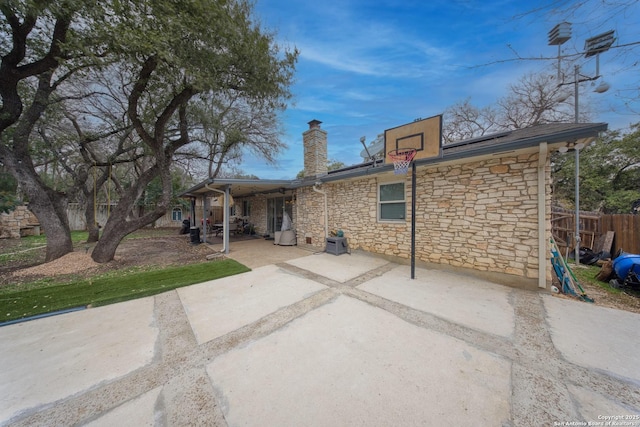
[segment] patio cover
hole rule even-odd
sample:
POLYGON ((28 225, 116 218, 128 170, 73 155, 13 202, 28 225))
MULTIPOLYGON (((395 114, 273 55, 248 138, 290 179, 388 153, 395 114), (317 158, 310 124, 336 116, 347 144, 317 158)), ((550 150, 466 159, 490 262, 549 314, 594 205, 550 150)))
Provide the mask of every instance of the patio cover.
MULTIPOLYGON (((272 180, 250 179, 223 179, 211 178, 202 182, 180 194, 180 197, 194 200, 199 197, 205 198, 219 196, 224 193, 224 211, 225 213, 223 221, 223 252, 229 254, 229 202, 230 196, 237 197, 245 197, 258 194, 281 193, 296 187, 299 182, 290 180, 272 180)), ((192 210, 191 217, 195 219, 194 203, 192 203, 192 210)), ((206 243, 206 232, 204 238, 206 243)))

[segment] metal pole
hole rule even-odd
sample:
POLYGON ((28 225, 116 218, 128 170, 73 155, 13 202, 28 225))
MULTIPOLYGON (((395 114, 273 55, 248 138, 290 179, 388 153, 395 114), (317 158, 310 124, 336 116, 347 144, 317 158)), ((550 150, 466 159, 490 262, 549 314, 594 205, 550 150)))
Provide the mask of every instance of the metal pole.
POLYGON ((579 88, 578 84, 579 72, 579 67, 577 64, 574 68, 574 121, 575 123, 579 123, 579 88))
POLYGON ((203 201, 202 223, 202 230, 203 228, 202 235, 202 242, 206 244, 207 225, 206 221, 207 221, 206 209, 206 205, 207 197, 205 194, 202 199, 203 201))
POLYGON ((575 261, 578 266, 580 262, 579 257, 579 249, 581 240, 580 235, 580 219, 579 208, 580 204, 579 199, 579 188, 580 184, 579 177, 579 148, 574 146, 575 154, 575 206, 576 210, 575 215, 575 234, 576 232, 575 241, 575 261))
POLYGON ((412 162, 412 189, 411 212, 411 279, 415 279, 415 251, 416 219, 416 167, 415 162, 412 162))
POLYGON ((224 253, 229 255, 229 235, 230 237, 229 230, 229 207, 230 185, 226 185, 224 192, 224 206, 223 235, 223 239, 224 253))
POLYGON ((196 203, 196 199, 197 198, 193 197, 191 199, 191 216, 190 227, 195 227, 196 225, 196 218, 195 220, 196 212, 195 207, 196 203))
POLYGON ((557 72, 558 83, 559 83, 563 80, 561 74, 561 60, 562 56, 561 55, 561 47, 562 43, 558 43, 558 74, 557 72))
MULTIPOLYGON (((579 250, 581 240, 580 236, 579 195, 580 182, 579 173, 579 150, 578 145, 574 146, 575 154, 575 256, 575 262, 577 267, 580 263, 579 250)), ((579 123, 579 66, 575 65, 574 88, 574 99, 575 103, 574 107, 575 111, 575 123, 579 123)))

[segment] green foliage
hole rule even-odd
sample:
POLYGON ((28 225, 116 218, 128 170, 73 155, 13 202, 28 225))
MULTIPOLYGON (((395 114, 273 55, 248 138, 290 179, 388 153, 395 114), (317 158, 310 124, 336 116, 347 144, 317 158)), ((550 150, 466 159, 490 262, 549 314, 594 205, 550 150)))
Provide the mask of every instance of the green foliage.
POLYGON ((612 294, 618 294, 622 292, 618 289, 612 288, 608 283, 604 283, 597 280, 596 276, 600 271, 602 267, 596 266, 589 266, 581 264, 579 268, 575 268, 571 267, 578 280, 580 284, 584 286, 586 284, 593 286, 596 286, 612 294))
MULTIPOLYGON (((142 198, 138 202, 138 206, 154 206, 161 200, 163 192, 162 183, 160 177, 155 177, 150 183, 145 190, 142 198)), ((182 178, 179 173, 172 173, 172 188, 171 205, 173 206, 177 205, 190 206, 184 200, 177 196, 182 192, 183 188, 182 178)))
POLYGON ((16 196, 17 183, 15 179, 9 174, 5 172, 0 172, 0 212, 8 212, 12 211, 19 202, 16 196))
POLYGON ((12 211, 17 206, 18 202, 14 194, 4 191, 0 191, 0 213, 7 213, 12 211))
MULTIPOLYGON (((82 202, 112 194, 103 182, 106 166, 129 164, 127 177, 113 176, 118 203, 93 253, 94 260, 109 261, 123 235, 152 222, 172 204, 174 178, 169 174, 177 156, 182 155, 197 137, 193 133, 192 110, 196 101, 217 99, 232 102, 243 114, 233 114, 234 122, 224 127, 226 145, 242 146, 245 141, 255 142, 262 126, 256 125, 254 135, 241 124, 255 122, 256 116, 277 123, 277 113, 286 107, 298 54, 297 50, 281 49, 272 33, 262 28, 254 15, 253 2, 246 0, 148 0, 118 0, 103 2, 92 0, 58 0, 47 2, 32 0, 9 0, 0 5, 0 52, 3 56, 3 93, 0 150, 6 152, 15 176, 28 176, 32 184, 23 188, 35 211, 47 210, 56 214, 41 219, 44 229, 62 234, 48 242, 48 257, 61 256, 69 245, 52 247, 51 241, 66 241, 63 209, 51 209, 51 205, 62 205, 64 196, 82 202), (138 202, 156 204, 156 209, 141 212, 134 222, 126 218, 138 202), (26 34, 19 34, 18 27, 9 22, 32 22, 35 26, 26 25, 26 34), (95 197, 89 185, 94 183, 100 194, 95 197), (18 55, 5 55, 13 49, 18 55), (4 99, 7 92, 13 99, 4 99)), ((258 151, 267 158, 283 147, 273 131, 258 151)))
MULTIPOLYGON (((96 20, 94 29, 98 32, 100 40, 108 41, 108 51, 120 59, 126 59, 132 65, 140 64, 150 57, 155 57, 158 61, 157 75, 149 84, 148 90, 156 94, 163 94, 168 102, 177 92, 179 87, 190 85, 198 93, 223 90, 250 90, 254 96, 272 97, 274 89, 288 98, 288 87, 297 53, 286 52, 281 58, 273 41, 273 35, 266 32, 252 22, 252 5, 245 1, 199 0, 184 2, 157 0, 146 2, 120 0, 111 3, 112 10, 100 21, 96 20)), ((154 102, 161 107, 166 102, 154 102)))
POLYGON ((249 271, 247 267, 231 259, 197 264, 124 274, 108 274, 69 283, 54 283, 49 280, 25 285, 7 287, 0 289, 0 320, 7 321, 62 310, 90 305, 97 306, 105 305, 153 295, 181 287, 249 271))
MULTIPOLYGON (((618 131, 610 131, 606 133, 595 143, 580 151, 580 208, 583 210, 600 211, 604 213, 630 213, 632 202, 640 198, 640 123, 632 126, 630 133, 622 134, 618 131)), ((562 204, 567 205, 573 205, 575 197, 575 152, 570 151, 564 154, 554 154, 553 158, 554 198, 562 204)))

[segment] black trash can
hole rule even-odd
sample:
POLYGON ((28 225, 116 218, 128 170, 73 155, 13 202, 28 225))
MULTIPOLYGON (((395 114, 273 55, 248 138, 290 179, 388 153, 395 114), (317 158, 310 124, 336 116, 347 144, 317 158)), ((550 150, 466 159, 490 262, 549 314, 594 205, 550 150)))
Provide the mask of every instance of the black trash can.
POLYGON ((191 244, 197 244, 201 243, 200 240, 200 228, 198 227, 191 227, 190 230, 190 240, 191 244))
POLYGON ((190 220, 186 219, 184 220, 183 220, 180 232, 180 234, 189 234, 190 230, 190 220))

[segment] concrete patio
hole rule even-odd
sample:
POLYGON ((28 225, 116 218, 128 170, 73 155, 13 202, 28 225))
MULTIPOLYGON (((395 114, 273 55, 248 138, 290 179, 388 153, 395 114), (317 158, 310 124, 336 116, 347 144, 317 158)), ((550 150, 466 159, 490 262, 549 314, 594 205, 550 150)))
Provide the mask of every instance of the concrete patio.
POLYGON ((454 425, 527 426, 580 422, 605 422, 615 416, 626 425, 640 425, 640 315, 538 293, 505 287, 472 277, 419 268, 411 281, 409 267, 360 253, 336 256, 324 253, 315 254, 296 247, 270 247, 265 243, 237 242, 229 255, 253 268, 251 272, 180 289, 144 299, 66 314, 0 328, 2 371, 0 378, 0 424, 21 426, 86 425, 94 426, 193 425, 221 426, 454 425), (261 259, 252 250, 264 253, 261 259))

